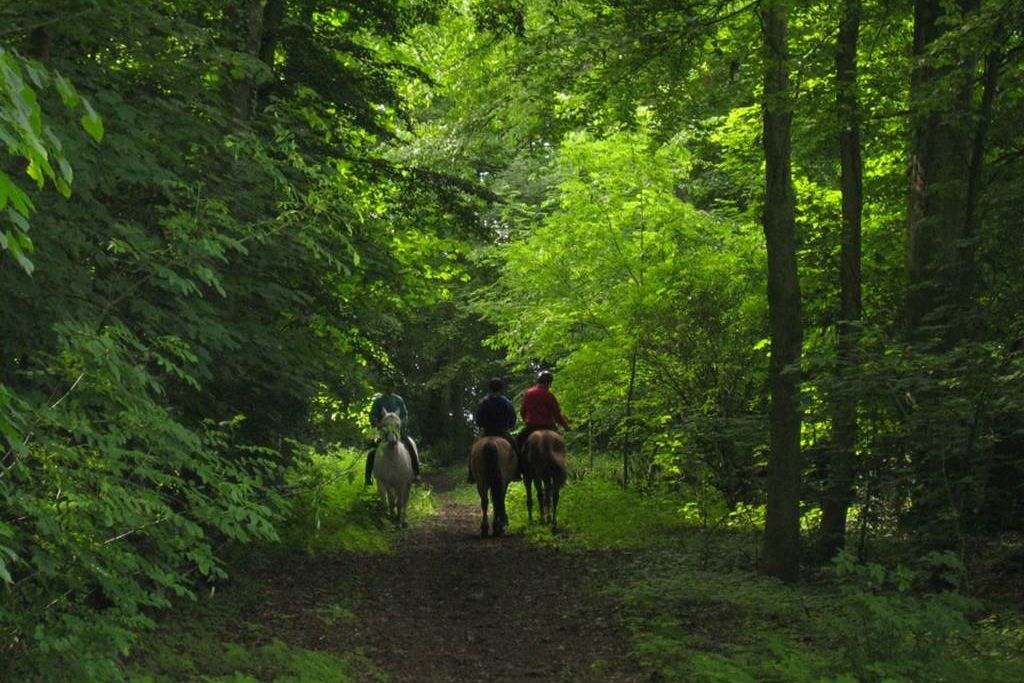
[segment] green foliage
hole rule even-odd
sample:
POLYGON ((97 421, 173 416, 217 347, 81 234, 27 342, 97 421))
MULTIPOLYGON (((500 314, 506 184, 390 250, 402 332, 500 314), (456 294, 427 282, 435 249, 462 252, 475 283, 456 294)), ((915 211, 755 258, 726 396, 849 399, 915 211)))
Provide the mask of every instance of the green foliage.
POLYGON ((155 656, 150 671, 129 676, 128 683, 177 683, 187 681, 202 681, 206 683, 343 683, 360 680, 355 668, 347 658, 288 645, 278 640, 258 647, 248 647, 239 644, 218 642, 200 653, 167 651, 155 656))
POLYGON ((102 120, 87 99, 80 96, 70 81, 58 73, 54 73, 38 62, 21 57, 18 53, 0 46, 0 140, 4 154, 0 159, 0 249, 8 251, 29 275, 35 267, 26 254, 33 252, 33 244, 28 235, 30 217, 35 208, 31 199, 4 170, 10 167, 8 155, 19 158, 26 164, 25 173, 40 189, 50 182, 64 198, 70 197, 73 171, 57 133, 45 122, 36 90, 53 86, 65 106, 72 110, 81 107, 86 111, 81 118, 81 125, 96 142, 101 142, 104 132, 102 120))
POLYGON ((647 562, 638 579, 622 590, 630 614, 636 653, 668 680, 719 681, 733 680, 756 681, 1015 681, 1024 669, 1024 654, 1012 630, 1004 630, 993 648, 991 627, 973 621, 981 605, 953 591, 930 595, 891 589, 918 576, 904 568, 888 571, 876 565, 858 565, 847 558, 839 561, 840 589, 794 589, 744 573, 696 571, 686 557, 674 553, 657 562, 647 562))
MULTIPOLYGON (((859 565, 848 555, 840 555, 835 563, 844 598, 834 617, 835 642, 846 665, 859 680, 1009 680, 1013 669, 1020 671, 1019 665, 1005 668, 994 662, 972 660, 970 615, 982 607, 979 603, 951 590, 920 596, 910 592, 920 576, 902 565, 890 570, 876 564, 859 565)), ((955 557, 936 554, 926 560, 929 565, 940 570, 936 579, 949 580, 948 571, 959 569, 955 557)))
MULTIPOLYGON (((739 425, 752 408, 759 374, 747 372, 764 358, 754 347, 761 334, 759 238, 746 224, 721 224, 678 197, 690 181, 690 163, 684 134, 658 145, 649 132, 616 131, 603 136, 580 133, 567 136, 554 163, 545 171, 550 183, 545 217, 520 239, 495 251, 502 264, 502 276, 480 305, 493 322, 515 321, 494 338, 518 363, 559 363, 555 388, 568 415, 577 423, 585 420, 598 431, 602 443, 611 442, 636 455, 632 477, 647 482, 655 474, 654 459, 670 468, 710 445, 729 455, 718 463, 721 479, 733 479, 763 434, 741 436, 723 425, 739 425)), ((522 209, 507 210, 510 220, 522 209)))
MULTIPOLYGON (((289 514, 282 524, 283 552, 301 550, 314 555, 336 552, 377 553, 388 552, 393 533, 384 517, 375 486, 363 487, 365 452, 338 449, 325 455, 309 453, 289 476, 289 487, 298 492, 293 501, 289 514)), ((431 493, 424 487, 414 487, 408 509, 410 523, 414 524, 435 513, 436 509, 431 493)))
MULTIPOLYGON (((0 260, 3 363, 0 372, 0 678, 115 680, 117 657, 133 648, 158 608, 224 572, 219 548, 253 540, 311 552, 384 551, 388 541, 371 492, 361 489, 359 454, 334 447, 362 441, 367 401, 381 375, 398 376, 412 412, 411 428, 438 462, 461 461, 472 435, 467 419, 489 375, 506 375, 514 396, 540 367, 557 368, 555 388, 574 427, 569 452, 619 452, 590 473, 580 467, 563 497, 564 538, 530 527, 531 538, 563 547, 621 549, 686 542, 698 567, 754 563, 764 505, 768 410, 760 113, 760 25, 756 3, 579 0, 574 2, 242 2, 238 0, 66 0, 0 5, 0 246, 14 258, 0 260), (265 11, 249 26, 247 7, 265 11)), ((807 355, 803 378, 806 530, 810 532, 829 482, 834 406, 853 405, 858 431, 850 541, 862 552, 887 545, 910 557, 952 547, 967 578, 984 563, 971 554, 989 534, 1021 531, 1021 356, 1024 242, 1019 226, 1024 78, 1020 1, 990 0, 957 16, 927 53, 913 59, 911 5, 865 1, 859 68, 864 165, 863 316, 855 361, 839 362, 836 347, 840 223, 834 77, 835 3, 792 3, 790 41, 797 62, 793 152, 807 355), (911 340, 904 329, 908 142, 916 118, 936 114, 954 92, 964 92, 957 116, 977 129, 971 144, 983 144, 974 232, 954 247, 972 263, 963 310, 940 311, 911 340), (911 72, 922 64, 938 67, 945 87, 912 99, 911 72), (990 111, 983 106, 984 63, 998 66, 990 111)), ((637 632, 646 658, 671 676, 737 680, 829 680, 972 676, 990 653, 1010 651, 998 626, 978 633, 970 604, 920 590, 895 594, 887 585, 847 585, 836 612, 863 626, 840 648, 815 617, 755 602, 735 576, 736 601, 718 590, 724 616, 750 614, 749 624, 791 619, 793 630, 714 632, 728 647, 691 647, 695 625, 636 598, 657 629, 637 632), (926 661, 926 646, 949 654, 926 661)), ((263 679, 301 676, 293 650, 255 647, 233 653, 268 663, 216 674, 263 679)), ((658 587, 681 606, 708 577, 689 569, 658 587)), ((514 528, 525 528, 521 485, 514 485, 509 504, 514 528)), ((421 491, 416 514, 431 514, 432 499, 421 491)), ((776 601, 785 596, 773 584, 753 583, 776 601)))
MULTIPOLYGON (((563 492, 560 516, 565 531, 554 538, 547 529, 527 527, 521 485, 512 484, 508 504, 514 530, 522 530, 532 542, 548 544, 570 551, 596 550, 627 551, 633 562, 607 590, 624 604, 635 656, 648 668, 668 681, 803 681, 807 683, 869 681, 1015 681, 1024 669, 1024 650, 1019 621, 957 591, 963 569, 953 553, 930 553, 910 567, 859 563, 849 554, 840 555, 830 580, 796 588, 750 573, 748 548, 758 548, 745 540, 751 526, 760 526, 756 511, 737 513, 714 531, 714 560, 707 562, 707 522, 699 507, 673 505, 674 496, 624 490, 613 481, 614 462, 598 455, 595 468, 581 475, 581 467, 563 492)), ((460 502, 476 502, 475 488, 461 487, 456 494, 460 502)))
MULTIPOLYGON (((273 621, 267 624, 263 599, 258 593, 259 587, 243 570, 219 591, 187 604, 177 603, 174 617, 161 622, 158 630, 148 634, 118 675, 104 680, 131 683, 163 683, 253 681, 264 683, 309 683, 363 680, 375 671, 372 664, 356 654, 331 653, 311 650, 273 636, 273 621)), ((341 604, 329 604, 319 609, 320 621, 327 627, 344 627, 350 611, 341 604)), ((250 549, 233 557, 240 565, 252 568, 274 560, 250 549)))
MULTIPOLYGON (((438 187, 402 171, 379 146, 399 124, 397 82, 416 73, 397 62, 388 45, 429 14, 429 7, 290 2, 267 64, 256 57, 234 29, 231 2, 70 2, 0 7, 3 66, 0 82, 0 191, 6 216, 32 216, 34 277, 27 279, 13 260, 0 261, 4 359, 0 374, 0 578, 8 587, 0 601, 0 677, 39 680, 113 681, 118 659, 139 643, 139 633, 173 597, 194 595, 197 581, 223 575, 222 550, 227 544, 275 540, 287 506, 282 495, 303 438, 326 444, 359 432, 353 416, 370 393, 375 368, 388 363, 395 315, 405 291, 430 289, 399 245, 432 245, 428 221, 405 221, 404 191, 432 198, 438 187), (16 187, 13 166, 24 161, 35 187, 16 187), (45 192, 47 182, 66 195, 74 162, 75 197, 66 202, 45 192), (48 41, 44 65, 18 56, 48 41), (247 93, 253 107, 233 106, 247 93)), ((356 526, 345 538, 365 546, 379 544, 380 531, 356 526)))

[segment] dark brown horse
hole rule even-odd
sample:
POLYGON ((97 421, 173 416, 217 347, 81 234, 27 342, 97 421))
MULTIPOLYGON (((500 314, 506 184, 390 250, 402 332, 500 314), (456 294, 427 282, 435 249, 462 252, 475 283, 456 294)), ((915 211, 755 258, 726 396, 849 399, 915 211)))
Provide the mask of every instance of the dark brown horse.
POLYGON ((484 436, 476 440, 472 447, 470 457, 470 468, 480 496, 482 513, 481 536, 485 538, 488 534, 488 492, 493 506, 493 536, 501 536, 508 524, 505 502, 506 491, 509 483, 515 475, 517 467, 517 459, 509 442, 505 438, 484 436))
POLYGON ((523 477, 526 493, 529 521, 533 522, 531 485, 536 486, 539 506, 541 523, 550 523, 553 531, 558 531, 557 518, 557 511, 560 489, 567 481, 567 459, 565 443, 562 437, 556 430, 541 430, 531 433, 527 441, 524 456, 523 477))

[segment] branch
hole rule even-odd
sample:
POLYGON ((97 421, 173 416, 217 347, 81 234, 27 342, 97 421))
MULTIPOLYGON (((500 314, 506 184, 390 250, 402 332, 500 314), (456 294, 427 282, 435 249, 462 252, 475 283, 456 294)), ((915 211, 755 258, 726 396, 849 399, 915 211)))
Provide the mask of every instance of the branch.
POLYGON ((735 10, 700 23, 701 26, 710 27, 728 20, 757 7, 760 5, 761 0, 753 0, 753 1, 735 10))
POLYGON ((47 20, 22 26, 9 27, 0 31, 0 36, 4 36, 31 32, 37 29, 54 25, 64 21, 73 21, 87 14, 94 12, 96 8, 88 8, 77 12, 65 15, 61 15, 47 20))

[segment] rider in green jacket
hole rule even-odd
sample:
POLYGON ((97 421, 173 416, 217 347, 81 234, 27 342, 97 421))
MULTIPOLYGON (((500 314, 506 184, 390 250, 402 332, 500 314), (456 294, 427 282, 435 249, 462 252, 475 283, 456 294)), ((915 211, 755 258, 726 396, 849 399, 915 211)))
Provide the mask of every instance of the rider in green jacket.
MULTIPOLYGON (((380 427, 380 421, 385 412, 398 413, 403 429, 402 441, 410 454, 414 476, 414 481, 420 481, 420 466, 418 452, 414 443, 405 431, 408 418, 408 411, 404 399, 394 391, 394 386, 386 386, 385 391, 374 400, 370 413, 370 423, 376 429, 380 427)), ((369 486, 372 482, 372 476, 375 454, 380 438, 374 440, 372 448, 368 451, 365 469, 365 485, 369 486)))

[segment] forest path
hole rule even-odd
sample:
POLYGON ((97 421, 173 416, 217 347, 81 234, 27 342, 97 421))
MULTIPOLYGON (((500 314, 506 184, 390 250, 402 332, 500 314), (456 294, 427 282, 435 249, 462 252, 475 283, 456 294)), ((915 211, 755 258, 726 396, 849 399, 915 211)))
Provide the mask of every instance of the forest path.
MULTIPOLYGON (((479 506, 456 503, 446 493, 456 488, 449 475, 437 474, 426 477, 441 505, 440 513, 416 524, 395 541, 393 553, 381 555, 298 556, 268 568, 259 580, 266 590, 261 620, 286 640, 316 650, 360 653, 394 681, 639 681, 647 679, 627 656, 627 633, 619 617, 615 599, 599 589, 615 571, 624 571, 624 557, 602 552, 566 553, 532 544, 514 534, 497 539, 478 538, 479 506)), ((367 666, 364 680, 376 680, 376 674, 367 666)))

